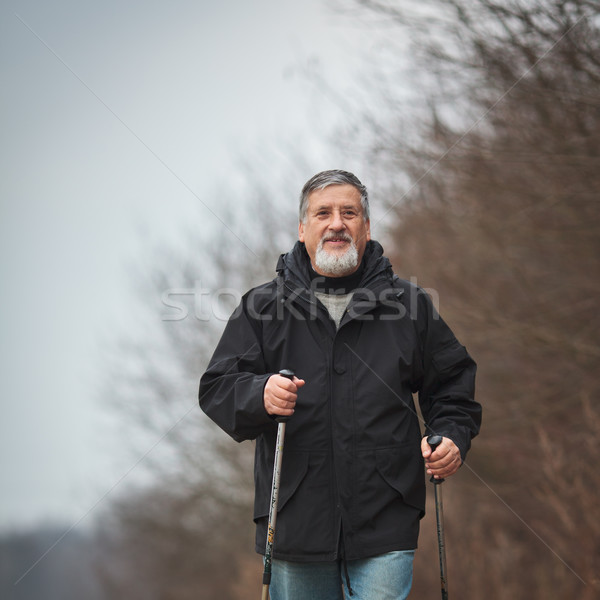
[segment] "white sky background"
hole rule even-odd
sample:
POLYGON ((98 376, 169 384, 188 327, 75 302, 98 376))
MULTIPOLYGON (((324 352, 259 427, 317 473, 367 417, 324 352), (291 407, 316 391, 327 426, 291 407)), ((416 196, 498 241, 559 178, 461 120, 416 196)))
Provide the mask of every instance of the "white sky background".
POLYGON ((244 0, 151 2, 143 1, 95 3, 70 0, 52 1, 3 2, 0 8, 0 394, 0 530, 36 525, 44 520, 75 522, 123 473, 115 471, 114 460, 100 440, 107 415, 97 403, 102 371, 101 345, 128 331, 128 316, 137 306, 127 274, 132 263, 140 260, 160 242, 175 243, 182 225, 201 216, 200 229, 218 224, 208 210, 198 210, 199 198, 218 214, 219 202, 214 185, 225 178, 234 158, 281 137, 290 140, 300 133, 311 146, 315 171, 340 166, 321 142, 325 125, 340 119, 339 108, 319 96, 319 90, 299 73, 305 65, 316 60, 321 74, 341 90, 352 77, 366 39, 355 23, 332 13, 325 0, 244 0))

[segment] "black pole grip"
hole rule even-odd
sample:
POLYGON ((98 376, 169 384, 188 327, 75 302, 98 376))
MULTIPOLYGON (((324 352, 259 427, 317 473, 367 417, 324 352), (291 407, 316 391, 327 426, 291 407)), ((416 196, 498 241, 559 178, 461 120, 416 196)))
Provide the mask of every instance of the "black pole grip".
MULTIPOLYGON (((291 380, 293 380, 293 379, 295 375, 294 371, 293 371, 289 369, 283 369, 279 371, 279 375, 280 375, 287 378, 291 380)), ((290 417, 286 416, 278 416, 274 419, 279 423, 284 423, 288 421, 290 417)))
MULTIPOLYGON (((436 449, 441 443, 443 439, 441 435, 429 435, 427 438, 427 442, 431 448, 433 453, 436 449)), ((437 479, 432 475, 429 481, 435 484, 441 484, 445 479, 437 479)))
POLYGON ((438 435, 429 435, 427 439, 427 442, 432 449, 433 453, 437 447, 442 441, 443 440, 442 436, 438 435))

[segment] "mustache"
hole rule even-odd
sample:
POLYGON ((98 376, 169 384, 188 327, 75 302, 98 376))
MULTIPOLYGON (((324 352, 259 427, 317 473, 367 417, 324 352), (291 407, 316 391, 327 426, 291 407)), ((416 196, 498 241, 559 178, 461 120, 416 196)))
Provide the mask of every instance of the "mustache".
POLYGON ((349 242, 352 242, 352 237, 347 233, 343 232, 339 233, 330 232, 325 234, 321 237, 321 242, 332 240, 341 240, 349 242))

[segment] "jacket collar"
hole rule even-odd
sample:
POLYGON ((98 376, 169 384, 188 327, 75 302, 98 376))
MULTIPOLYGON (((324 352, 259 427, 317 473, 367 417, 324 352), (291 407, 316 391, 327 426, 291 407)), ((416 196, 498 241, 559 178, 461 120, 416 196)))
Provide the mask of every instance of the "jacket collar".
MULTIPOLYGON (((383 254, 383 248, 378 242, 371 240, 367 244, 363 258, 363 272, 361 280, 352 297, 349 307, 341 322, 340 327, 348 320, 352 319, 356 316, 368 313, 377 306, 393 287, 393 280, 394 276, 390 262, 383 254)), ((325 316, 326 310, 317 299, 311 286, 310 265, 310 260, 303 243, 298 241, 290 252, 280 255, 277 266, 277 294, 282 302, 297 303, 304 306, 306 310, 310 312, 315 308, 325 316)))
MULTIPOLYGON (((381 298, 386 295, 385 291, 393 287, 393 273, 390 261, 383 254, 383 248, 378 242, 371 240, 367 244, 363 258, 363 272, 362 277, 349 305, 354 307, 353 314, 362 314, 371 311, 381 298)), ((298 241, 290 252, 281 255, 277 265, 277 280, 278 294, 281 298, 286 297, 292 301, 298 301, 306 306, 318 304, 311 285, 310 267, 310 260, 304 244, 298 241)))
MULTIPOLYGON (((304 243, 297 241, 292 250, 287 253, 282 254, 279 258, 276 269, 278 275, 288 286, 307 290, 311 288, 310 261, 304 243)), ((389 286, 393 275, 390 261, 383 254, 383 247, 376 241, 370 240, 366 246, 363 258, 363 275, 357 288, 370 288, 379 280, 383 278, 389 286)))

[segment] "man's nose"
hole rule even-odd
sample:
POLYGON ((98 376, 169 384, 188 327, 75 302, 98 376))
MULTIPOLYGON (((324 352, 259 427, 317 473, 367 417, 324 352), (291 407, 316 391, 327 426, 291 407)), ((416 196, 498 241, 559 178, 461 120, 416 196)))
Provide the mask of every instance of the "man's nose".
POLYGON ((345 225, 342 218, 340 211, 333 211, 331 220, 329 226, 329 228, 334 230, 339 231, 345 228, 345 225))

